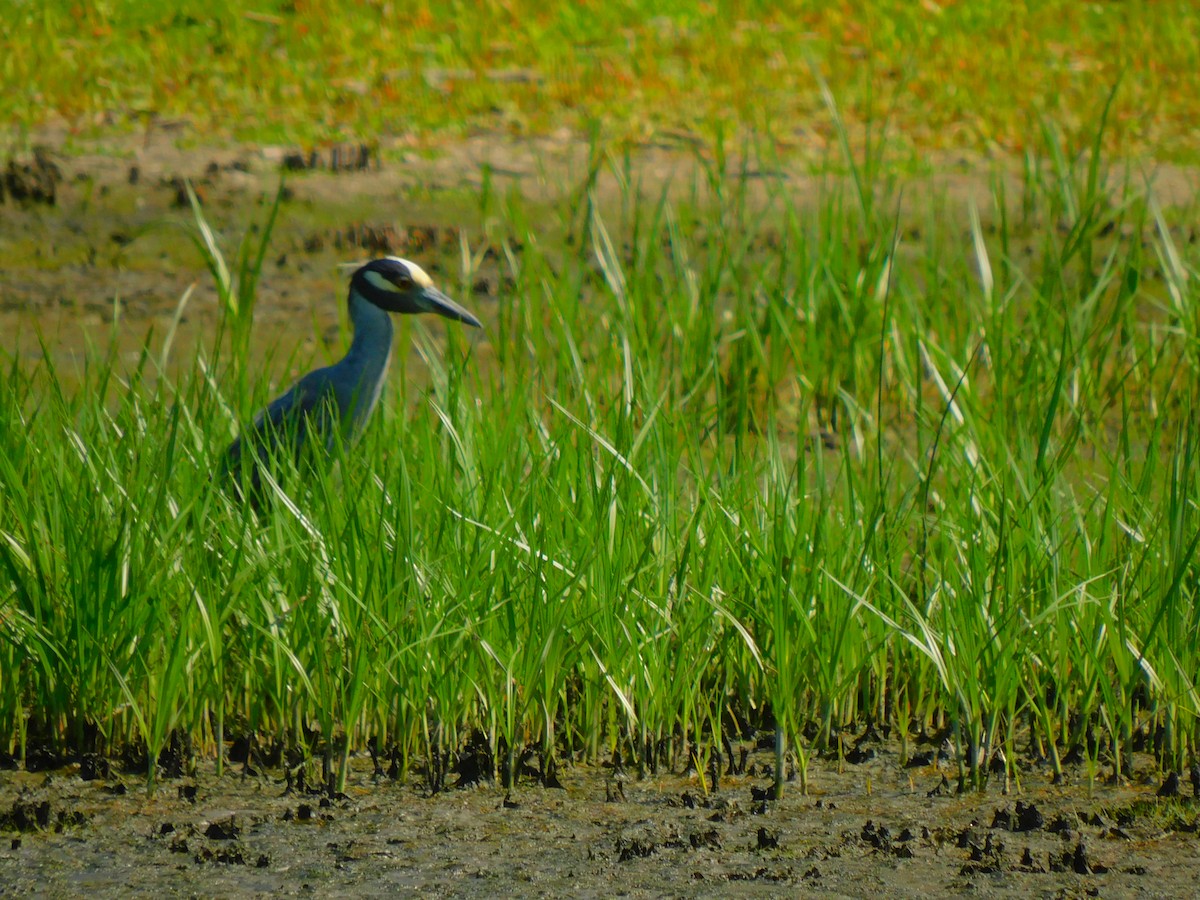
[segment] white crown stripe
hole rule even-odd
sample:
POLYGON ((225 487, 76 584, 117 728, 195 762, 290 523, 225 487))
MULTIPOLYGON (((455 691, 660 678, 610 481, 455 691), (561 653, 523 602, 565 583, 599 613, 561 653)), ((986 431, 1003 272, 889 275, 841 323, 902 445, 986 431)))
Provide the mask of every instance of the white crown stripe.
POLYGON ((408 270, 411 278, 418 287, 425 288, 432 286, 433 282, 429 275, 417 264, 409 260, 393 256, 389 256, 385 258, 405 266, 408 270))

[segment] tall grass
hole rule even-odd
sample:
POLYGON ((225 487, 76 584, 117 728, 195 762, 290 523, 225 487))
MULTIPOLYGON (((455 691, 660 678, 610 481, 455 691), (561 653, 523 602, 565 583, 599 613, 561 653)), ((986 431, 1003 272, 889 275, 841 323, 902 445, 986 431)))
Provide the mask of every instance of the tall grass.
MULTIPOLYGON (((232 504, 209 481, 236 417, 245 422, 265 396, 245 374, 245 316, 253 307, 253 272, 228 291, 233 345, 161 372, 152 340, 132 369, 97 350, 73 390, 51 365, 6 364, 0 394, 0 742, 23 758, 30 745, 114 753, 140 747, 152 762, 177 733, 220 767, 232 737, 275 748, 290 765, 321 759, 331 790, 345 780, 347 754, 371 745, 440 788, 454 754, 471 743, 508 786, 533 767, 549 780, 559 763, 619 755, 643 771, 709 759, 756 731, 776 735, 780 791, 793 759, 804 786, 811 752, 840 754, 849 729, 885 724, 905 742, 941 734, 954 739, 964 783, 983 783, 992 758, 1044 755, 1059 772, 1071 757, 1128 772, 1132 752, 1149 747, 1164 767, 1179 767, 1200 736, 1197 568, 1197 306, 1195 250, 1178 240, 1145 186, 1061 152, 1030 159, 1018 207, 998 179, 992 203, 954 217, 931 212, 917 237, 899 227, 900 197, 879 180, 831 181, 816 205, 750 201, 741 180, 715 168, 694 201, 645 201, 619 161, 600 158, 559 223, 539 223, 518 197, 489 198, 488 236, 515 285, 488 314, 485 355, 459 333, 416 322, 405 332, 429 377, 407 413, 392 399, 355 449, 258 519, 232 504), (619 210, 603 208, 597 178, 627 178, 619 210)), ((197 231, 215 273, 221 242, 197 231)))

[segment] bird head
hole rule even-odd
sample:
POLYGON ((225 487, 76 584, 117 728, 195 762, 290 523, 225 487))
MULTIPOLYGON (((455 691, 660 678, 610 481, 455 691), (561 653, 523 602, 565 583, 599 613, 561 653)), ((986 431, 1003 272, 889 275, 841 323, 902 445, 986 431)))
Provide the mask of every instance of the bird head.
POLYGON ((351 289, 375 305, 389 312, 405 314, 432 313, 477 327, 482 327, 477 318, 433 285, 431 278, 415 263, 396 257, 383 257, 371 261, 356 270, 351 279, 351 289))

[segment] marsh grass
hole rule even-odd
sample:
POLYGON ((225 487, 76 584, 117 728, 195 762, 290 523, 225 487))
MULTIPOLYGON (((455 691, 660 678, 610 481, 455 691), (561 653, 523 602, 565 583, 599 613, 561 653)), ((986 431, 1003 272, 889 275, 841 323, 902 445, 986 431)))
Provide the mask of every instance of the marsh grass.
MULTIPOLYGON (((1167 769, 1191 757, 1200 728, 1197 577, 1196 258, 1135 177, 1115 178, 1098 152, 1069 154, 1049 131, 1048 153, 1030 157, 1018 204, 998 178, 992 204, 952 218, 931 212, 919 238, 905 236, 898 189, 872 169, 829 184, 815 205, 798 206, 783 194, 758 209, 737 177, 713 163, 690 201, 646 200, 622 158, 601 153, 555 228, 571 239, 549 245, 520 196, 484 194, 489 237, 514 284, 486 324, 487 355, 463 333, 417 321, 403 327, 427 374, 414 404, 388 403, 356 449, 302 481, 281 479, 278 500, 262 518, 231 502, 210 480, 232 429, 267 398, 245 371, 245 334, 262 247, 235 252, 251 266, 222 306, 222 344, 170 368, 155 336, 131 368, 100 347, 69 381, 51 365, 5 364, 0 397, 0 740, 21 759, 31 745, 116 754, 140 747, 152 763, 179 733, 220 770, 234 736, 301 768, 319 761, 329 790, 344 788, 347 755, 370 746, 442 788, 465 746, 485 747, 491 773, 512 787, 531 766, 547 780, 557 763, 620 757, 641 772, 706 764, 734 739, 775 734, 780 792, 793 764, 805 788, 809 753, 843 753, 848 733, 870 722, 909 741, 937 735, 953 739, 963 784, 982 784, 999 749, 1010 771, 1022 753, 1128 773, 1132 752, 1148 748, 1167 769), (603 173, 625 185, 617 210, 603 209, 594 187, 603 173)), ((194 229, 211 273, 228 272, 224 246, 196 205, 194 229)), ((480 252, 463 244, 464 284, 480 252)))
POLYGON ((545 135, 564 128, 583 135, 592 123, 605 123, 609 139, 711 141, 719 134, 747 128, 801 153, 834 147, 838 136, 819 118, 822 102, 812 68, 827 77, 857 135, 889 115, 894 123, 893 152, 917 168, 930 151, 1021 154, 1039 146, 1038 118, 1056 120, 1074 144, 1086 140, 1097 93, 1126 73, 1126 85, 1106 137, 1107 152, 1195 162, 1196 72, 1200 72, 1200 10, 1187 0, 1118 6, 1049 0, 1034 7, 992 0, 967 4, 868 0, 853 5, 812 2, 729 4, 631 2, 604 8, 522 0, 409 3, 264 0, 251 11, 230 0, 183 0, 163 7, 125 0, 88 4, 15 0, 5 20, 6 52, 0 63, 0 119, 11 126, 9 141, 37 140, 45 125, 67 124, 71 134, 105 138, 114 132, 183 127, 189 139, 313 143, 411 134, 433 146, 446 136, 479 133, 545 135))

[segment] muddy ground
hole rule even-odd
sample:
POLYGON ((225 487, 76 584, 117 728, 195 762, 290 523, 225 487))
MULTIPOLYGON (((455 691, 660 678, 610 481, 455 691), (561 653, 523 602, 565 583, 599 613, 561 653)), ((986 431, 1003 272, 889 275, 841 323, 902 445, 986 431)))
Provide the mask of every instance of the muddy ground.
MULTIPOLYGON (((116 343, 134 360, 151 328, 160 343, 179 311, 181 320, 173 345, 176 365, 198 347, 209 348, 218 306, 211 279, 189 235, 195 228, 184 185, 192 184, 232 268, 239 241, 264 222, 282 174, 286 192, 260 279, 255 317, 264 353, 278 344, 285 359, 298 347, 300 363, 341 351, 338 317, 346 264, 387 253, 413 257, 487 324, 498 303, 517 303, 505 252, 521 253, 521 240, 508 241, 502 205, 516 197, 526 220, 542 234, 542 249, 560 244, 581 221, 582 191, 595 158, 594 147, 567 133, 519 141, 503 135, 481 133, 430 148, 402 138, 314 149, 262 146, 196 146, 196 134, 179 145, 186 126, 157 121, 143 132, 87 142, 72 138, 66 129, 48 128, 7 159, 0 159, 0 223, 0 332, 7 347, 36 365, 44 353, 39 331, 52 361, 67 371, 81 364, 85 343, 104 345, 117 319, 116 343)), ((972 253, 967 205, 976 205, 986 226, 994 213, 994 186, 1004 181, 1010 204, 1020 203, 1024 162, 959 156, 928 160, 924 170, 903 176, 903 191, 891 180, 882 196, 896 209, 902 252, 918 253, 932 220, 958 224, 964 255, 972 253)), ((656 201, 664 191, 683 202, 706 201, 714 161, 692 134, 678 133, 646 146, 610 150, 593 190, 612 230, 618 230, 623 201, 633 195, 656 201)), ((826 148, 785 160, 727 156, 725 192, 743 190, 750 208, 783 194, 801 210, 832 190, 852 191, 837 149, 826 148)), ((1110 183, 1129 177, 1138 191, 1148 184, 1163 209, 1195 209, 1200 169, 1163 165, 1147 160, 1111 168, 1110 183)), ((1195 222, 1181 224, 1176 240, 1187 245, 1197 239, 1195 222)), ((1035 222, 1024 254, 1041 245, 1037 228, 1063 225, 1035 222)), ((486 357, 486 332, 471 337, 486 357)), ((280 384, 296 373, 280 372, 280 384)))
POLYGON ((1138 759, 1133 782, 1088 784, 1082 764, 1057 786, 1047 768, 1026 761, 1020 788, 997 776, 986 791, 956 791, 956 767, 921 745, 904 767, 893 744, 860 740, 849 761, 813 760, 807 797, 792 783, 782 801, 763 802, 771 785, 769 752, 755 751, 711 792, 695 774, 621 775, 610 766, 559 767, 560 788, 545 788, 529 778, 509 794, 489 782, 431 792, 417 771, 404 784, 375 773, 369 756, 356 757, 345 794, 335 799, 289 787, 280 772, 246 775, 235 765, 219 780, 202 760, 198 777, 167 780, 149 797, 142 778, 89 761, 46 772, 0 771, 0 896, 234 896, 262 894, 333 896, 411 893, 463 896, 909 896, 1054 897, 1193 896, 1200 865, 1200 804, 1187 775, 1164 787, 1149 761, 1138 759))
MULTIPOLYGON (((1200 870, 1200 805, 1186 772, 1176 798, 1149 759, 1137 759, 1133 779, 1115 785, 1089 779, 1080 765, 1059 785, 1040 761, 1022 761, 1020 784, 958 794, 951 764, 920 746, 917 767, 903 766, 894 744, 866 742, 856 764, 813 760, 808 797, 792 784, 782 802, 764 804, 769 757, 760 751, 709 795, 696 775, 617 776, 610 767, 563 766, 560 789, 524 782, 509 796, 492 782, 431 793, 417 771, 404 783, 373 776, 370 758, 356 757, 345 797, 333 799, 289 789, 278 768, 243 778, 238 765, 216 779, 212 759, 200 759, 198 776, 167 781, 150 797, 139 775, 78 759, 35 772, 0 767, 0 896, 65 896, 430 893, 459 895, 691 896, 766 895, 1191 896, 1200 870)), ((339 263, 387 252, 415 257, 488 323, 497 304, 516 302, 498 254, 480 251, 505 239, 481 208, 480 191, 518 195, 553 228, 569 228, 569 198, 587 174, 588 146, 565 135, 519 144, 484 134, 429 153, 397 141, 369 147, 322 148, 316 155, 291 148, 238 147, 179 149, 169 125, 144 134, 81 147, 51 130, 39 137, 48 152, 19 154, 0 174, 0 331, 4 350, 36 369, 46 353, 68 379, 87 342, 102 346, 114 332, 121 351, 133 359, 149 328, 164 335, 191 286, 175 345, 177 361, 210 341, 217 303, 199 255, 180 226, 191 223, 182 180, 194 183, 230 252, 250 221, 262 221, 282 170, 289 170, 288 192, 263 273, 259 311, 261 353, 299 351, 299 364, 338 350, 339 263), (463 279, 463 247, 480 254, 479 267, 463 279)), ((666 185, 687 194, 703 164, 688 135, 637 151, 636 167, 649 197, 666 185)), ((926 200, 936 190, 953 204, 975 199, 986 211, 991 181, 976 160, 956 160, 906 194, 926 200)), ((823 182, 800 163, 795 170, 747 166, 751 200, 785 190, 802 204, 823 182)), ((1200 172, 1150 166, 1163 204, 1193 205, 1200 172)), ((599 187, 615 203, 617 179, 606 175, 599 187)), ((296 374, 277 366, 273 378, 282 385, 296 374)), ((476 353, 487 354, 486 328, 476 353)))

